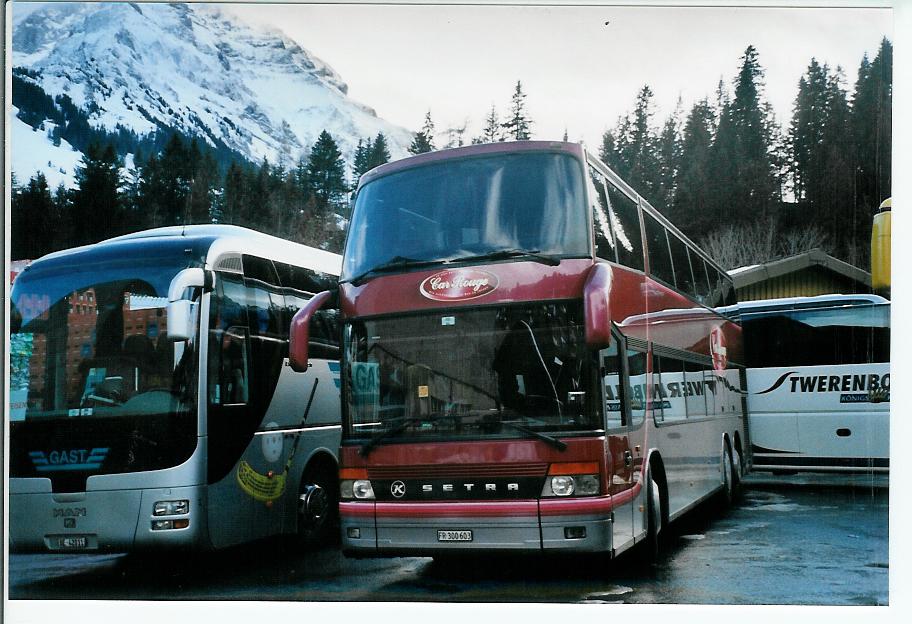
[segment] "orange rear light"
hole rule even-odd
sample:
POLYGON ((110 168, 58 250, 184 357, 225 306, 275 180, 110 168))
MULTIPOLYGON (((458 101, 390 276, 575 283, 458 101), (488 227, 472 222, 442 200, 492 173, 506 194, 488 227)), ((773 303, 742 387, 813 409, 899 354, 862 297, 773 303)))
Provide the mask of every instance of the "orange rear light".
POLYGON ((366 468, 341 468, 339 474, 340 479, 345 480, 360 480, 368 478, 368 472, 366 468))
POLYGON ((599 474, 598 462, 568 462, 566 463, 554 463, 549 466, 548 475, 571 475, 594 474, 599 474))

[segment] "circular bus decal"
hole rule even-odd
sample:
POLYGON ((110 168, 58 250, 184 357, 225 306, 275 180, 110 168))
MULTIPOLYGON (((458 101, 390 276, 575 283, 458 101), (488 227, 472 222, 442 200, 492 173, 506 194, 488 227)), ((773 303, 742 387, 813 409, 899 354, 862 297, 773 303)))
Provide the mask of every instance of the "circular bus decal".
POLYGON ((486 271, 475 269, 455 269, 441 271, 427 278, 421 282, 419 289, 424 297, 437 301, 457 301, 477 298, 485 295, 495 290, 499 284, 497 276, 486 271))

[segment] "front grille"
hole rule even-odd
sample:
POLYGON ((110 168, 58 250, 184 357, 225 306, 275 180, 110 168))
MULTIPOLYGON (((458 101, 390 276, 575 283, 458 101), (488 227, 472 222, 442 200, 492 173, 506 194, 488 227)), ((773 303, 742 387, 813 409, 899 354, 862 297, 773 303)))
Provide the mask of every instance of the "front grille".
POLYGON ((422 479, 445 478, 500 477, 536 477, 545 476, 547 472, 547 463, 512 463, 508 464, 473 464, 441 465, 437 464, 404 466, 380 466, 368 468, 368 478, 373 479, 422 479))

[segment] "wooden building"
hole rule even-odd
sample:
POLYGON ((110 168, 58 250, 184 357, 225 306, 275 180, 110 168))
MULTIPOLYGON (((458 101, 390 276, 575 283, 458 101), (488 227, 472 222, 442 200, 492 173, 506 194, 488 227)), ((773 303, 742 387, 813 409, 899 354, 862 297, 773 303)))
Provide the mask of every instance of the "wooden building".
POLYGON ((775 298, 802 296, 811 296, 834 293, 843 294, 871 293, 871 274, 825 253, 818 248, 798 255, 762 264, 739 268, 728 271, 734 282, 738 301, 746 301, 775 298))

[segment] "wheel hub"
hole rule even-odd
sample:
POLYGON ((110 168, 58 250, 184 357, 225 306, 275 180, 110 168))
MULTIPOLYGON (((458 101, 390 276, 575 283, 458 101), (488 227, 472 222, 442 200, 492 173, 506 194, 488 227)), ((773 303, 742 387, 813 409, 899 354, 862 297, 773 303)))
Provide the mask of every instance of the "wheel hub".
POLYGON ((325 489, 317 484, 308 484, 302 493, 299 497, 299 513, 305 523, 309 526, 317 524, 326 517, 329 505, 328 495, 325 489))

